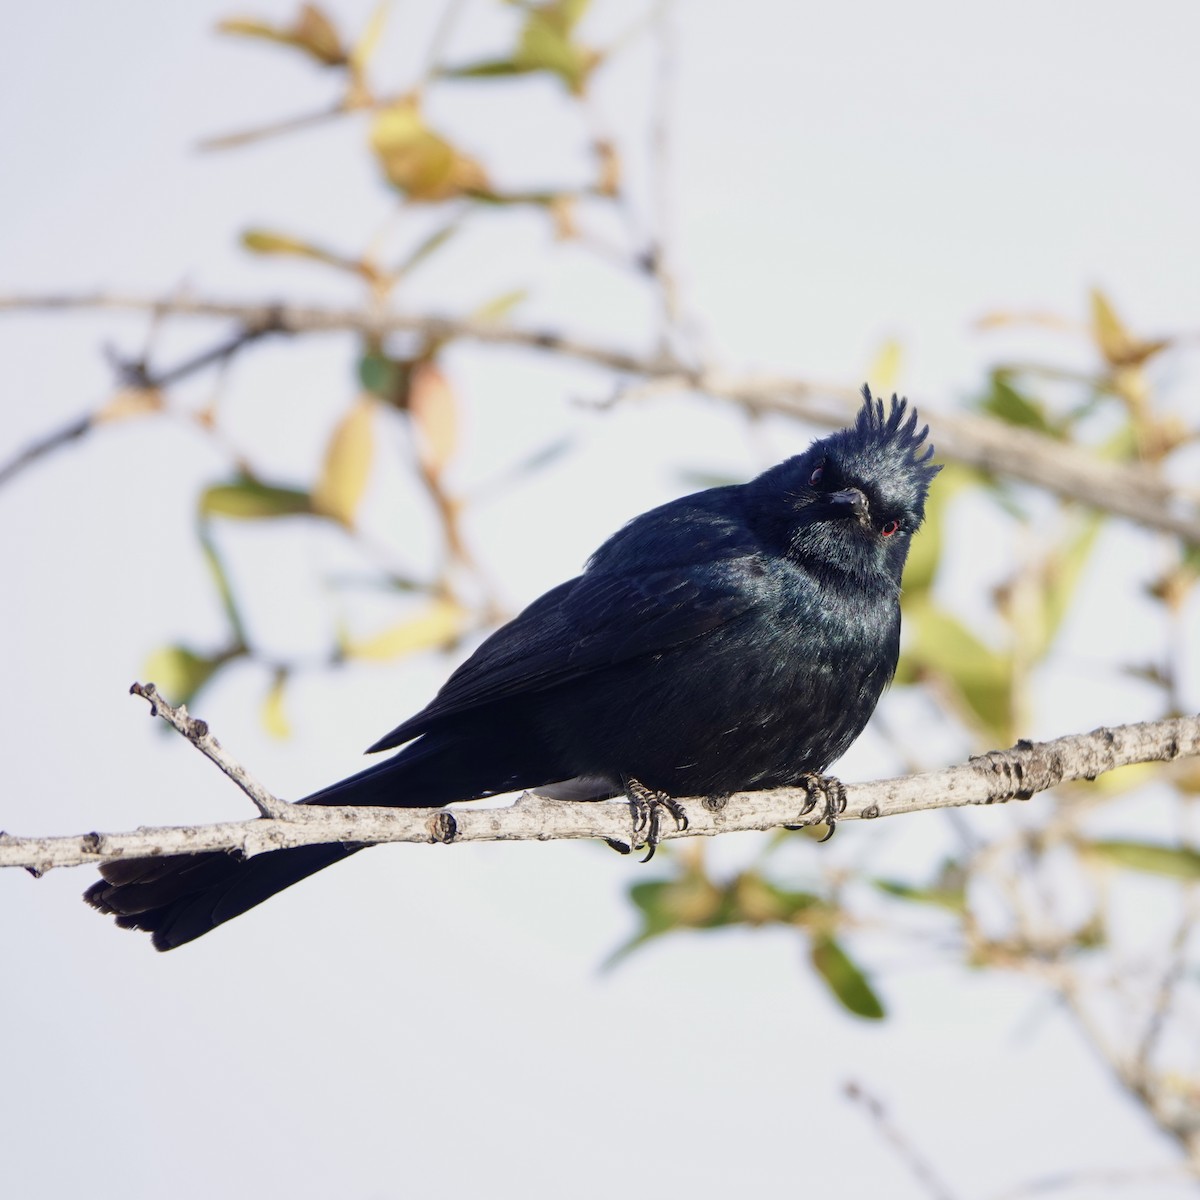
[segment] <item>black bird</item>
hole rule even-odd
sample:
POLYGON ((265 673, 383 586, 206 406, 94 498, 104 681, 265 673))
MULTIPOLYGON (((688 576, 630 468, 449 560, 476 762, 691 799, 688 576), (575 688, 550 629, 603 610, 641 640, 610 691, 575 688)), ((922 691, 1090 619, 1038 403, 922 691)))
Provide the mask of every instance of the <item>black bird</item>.
MULTIPOLYGON (((450 678, 428 706, 373 744, 371 752, 404 747, 394 757, 304 799, 307 804, 427 807, 530 788, 559 799, 603 799, 626 794, 652 852, 662 807, 684 824, 675 796, 715 795, 813 782, 860 734, 896 668, 900 630, 899 596, 903 566, 937 468, 914 410, 893 395, 889 411, 865 389, 856 422, 743 485, 718 487, 673 501, 635 518, 594 553, 581 575, 551 590, 488 638, 450 678)), ((84 899, 125 927, 150 931, 159 951, 185 944, 363 846, 339 843, 277 850, 248 859, 221 851, 106 863, 84 899)), ((836 820, 838 800, 825 788, 827 821, 836 820)))

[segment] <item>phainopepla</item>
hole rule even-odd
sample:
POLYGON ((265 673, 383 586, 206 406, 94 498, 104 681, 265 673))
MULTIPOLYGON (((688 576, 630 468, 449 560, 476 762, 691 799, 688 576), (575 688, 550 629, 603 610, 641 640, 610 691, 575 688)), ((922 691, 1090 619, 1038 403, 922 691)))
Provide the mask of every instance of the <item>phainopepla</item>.
MULTIPOLYGON (((860 734, 897 665, 901 574, 936 468, 915 411, 893 395, 889 411, 865 389, 856 422, 742 485, 718 487, 673 501, 635 518, 595 552, 581 575, 551 590, 483 642, 428 705, 369 748, 400 753, 301 801, 306 804, 426 807, 529 788, 559 799, 630 798, 635 827, 653 851, 664 807, 682 828, 686 818, 674 798, 799 784, 823 791, 830 826, 838 814, 838 797, 816 779, 860 734)), ((106 863, 84 899, 125 927, 150 931, 159 951, 189 942, 307 876, 364 848, 340 843, 284 849, 246 858, 221 851, 106 863)))

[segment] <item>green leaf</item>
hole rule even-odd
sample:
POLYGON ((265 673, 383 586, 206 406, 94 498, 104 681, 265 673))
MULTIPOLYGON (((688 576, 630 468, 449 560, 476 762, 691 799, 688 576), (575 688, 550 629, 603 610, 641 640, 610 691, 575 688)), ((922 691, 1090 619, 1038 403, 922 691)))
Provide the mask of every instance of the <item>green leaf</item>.
POLYGON ((852 1014, 867 1019, 878 1020, 885 1016, 884 1006, 861 970, 846 953, 842 946, 832 936, 824 935, 812 938, 810 949, 810 959, 814 968, 822 977, 840 1003, 852 1014))
POLYGON ((630 888, 630 898, 642 917, 642 927, 632 939, 615 950, 603 964, 606 969, 615 965, 647 941, 673 930, 683 928, 710 928, 727 923, 731 915, 727 896, 700 871, 690 871, 679 878, 649 881, 636 884, 630 888))
POLYGON ((511 57, 483 60, 457 67, 443 68, 438 73, 447 78, 493 78, 517 76, 545 70, 559 76, 574 95, 582 94, 588 78, 603 57, 599 53, 572 40, 572 34, 589 7, 590 0, 554 0, 539 6, 524 6, 527 16, 515 50, 511 57))
POLYGON ((811 910, 822 905, 821 899, 814 893, 782 889, 755 872, 745 872, 736 878, 730 890, 733 903, 730 920, 755 925, 774 923, 801 923, 804 916, 811 910))
POLYGON ((946 514, 952 497, 971 482, 970 474, 954 464, 946 464, 935 481, 927 500, 925 521, 912 542, 903 578, 903 598, 910 599, 927 592, 932 586, 941 557, 946 514))
POLYGON ((394 406, 402 408, 407 406, 407 394, 413 365, 411 361, 396 359, 381 353, 368 353, 359 360, 358 369, 359 380, 365 390, 394 406))
POLYGON ((219 516, 235 519, 260 519, 312 513, 312 501, 308 492, 296 489, 267 485, 246 476, 233 482, 210 486, 201 495, 199 509, 201 516, 219 516))
POLYGON ((881 891, 896 898, 912 902, 935 906, 957 913, 963 912, 965 908, 965 892, 963 888, 929 887, 917 887, 899 881, 884 879, 876 879, 872 882, 881 891))
POLYGON ((1038 644, 1033 649, 1033 659, 1040 659, 1048 651, 1062 624, 1090 558, 1103 522, 1101 515, 1092 511, 1085 516, 1077 533, 1067 541, 1060 551, 1047 561, 1043 581, 1043 628, 1038 644))
POLYGON ((1032 429, 1052 437, 1061 437, 1061 431, 1048 419, 1043 405, 1017 390, 1009 381, 1008 373, 1001 370, 992 371, 990 388, 979 406, 982 411, 1008 424, 1032 429))
POLYGON ((906 670, 918 674, 926 670, 935 672, 953 685, 971 714, 990 737, 1002 742, 1010 740, 1013 720, 1012 663, 1010 655, 996 652, 982 642, 955 617, 939 608, 928 599, 921 599, 905 612, 909 628, 916 628, 913 643, 907 653, 906 670))
POLYGON ((200 655, 185 645, 176 644, 160 648, 151 654, 145 663, 143 674, 173 705, 191 704, 198 693, 230 656, 226 654, 211 656, 200 655))
POLYGON ((398 279, 408 274, 444 245, 461 227, 462 217, 453 220, 421 241, 396 268, 392 274, 398 279))
POLYGON ((483 60, 457 67, 447 67, 439 69, 438 74, 443 78, 456 79, 511 77, 531 73, 535 68, 528 66, 521 66, 511 59, 500 59, 496 60, 483 60))
POLYGON ((1087 856, 1117 867, 1144 873, 1188 880, 1200 879, 1200 853, 1192 848, 1121 840, 1107 840, 1085 844, 1082 848, 1087 856))
POLYGON ((236 644, 243 647, 246 643, 245 629, 227 571, 213 541, 210 526, 202 519, 199 523, 198 536, 200 546, 231 628, 236 644))

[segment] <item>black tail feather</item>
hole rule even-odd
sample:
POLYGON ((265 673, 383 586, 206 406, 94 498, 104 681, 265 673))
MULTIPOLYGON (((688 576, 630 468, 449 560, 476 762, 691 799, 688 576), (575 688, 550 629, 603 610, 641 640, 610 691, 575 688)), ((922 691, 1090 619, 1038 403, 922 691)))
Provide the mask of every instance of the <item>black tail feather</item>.
POLYGON ((361 845, 323 844, 272 851, 247 859, 239 854, 220 852, 130 860, 101 866, 101 879, 86 891, 83 899, 101 912, 115 916, 118 927, 150 931, 155 949, 165 951, 190 942, 301 880, 353 854, 361 845), (132 875, 139 869, 145 870, 141 876, 132 875))
MULTIPOLYGON (((101 879, 86 891, 83 899, 101 912, 115 916, 118 927, 148 931, 157 950, 168 950, 190 942, 301 880, 357 852, 363 845, 335 843, 305 846, 267 852, 248 859, 237 853, 215 852, 123 860, 101 865, 101 879)), ((305 798, 304 804, 403 807, 435 807, 456 800, 473 799, 548 782, 511 759, 510 740, 496 738, 466 754, 451 735, 426 735, 393 757, 305 798)))

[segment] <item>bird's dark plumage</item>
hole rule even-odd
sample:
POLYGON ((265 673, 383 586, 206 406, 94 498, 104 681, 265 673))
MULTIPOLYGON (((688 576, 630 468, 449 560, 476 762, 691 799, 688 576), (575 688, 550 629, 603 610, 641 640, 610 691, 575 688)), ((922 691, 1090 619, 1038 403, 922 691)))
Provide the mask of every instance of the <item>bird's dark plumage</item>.
MULTIPOLYGON (((856 422, 743 485, 715 488, 676 500, 635 518, 595 552, 582 575, 553 589, 488 638, 452 675, 430 704, 370 747, 373 752, 403 747, 390 759, 310 796, 303 803, 426 807, 529 788, 562 798, 601 799, 621 794, 630 778, 669 796, 711 795, 794 784, 840 757, 862 730, 895 669, 899 647, 901 574, 936 468, 915 411, 893 396, 890 409, 866 390, 856 422)), ((221 852, 107 863, 85 899, 125 927, 149 930, 158 950, 180 946, 361 847, 337 844, 274 851, 247 859, 221 852)))

